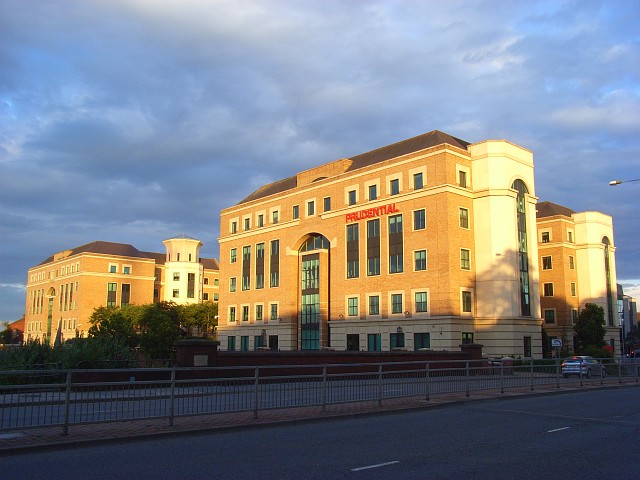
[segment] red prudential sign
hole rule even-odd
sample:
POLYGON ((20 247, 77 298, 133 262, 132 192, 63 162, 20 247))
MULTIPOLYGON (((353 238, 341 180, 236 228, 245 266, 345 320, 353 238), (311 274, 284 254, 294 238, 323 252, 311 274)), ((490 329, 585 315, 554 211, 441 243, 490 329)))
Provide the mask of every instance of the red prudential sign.
POLYGON ((390 204, 378 207, 360 210, 360 211, 349 213, 345 215, 345 219, 346 223, 365 219, 372 218, 399 212, 399 210, 394 202, 393 204, 390 204))

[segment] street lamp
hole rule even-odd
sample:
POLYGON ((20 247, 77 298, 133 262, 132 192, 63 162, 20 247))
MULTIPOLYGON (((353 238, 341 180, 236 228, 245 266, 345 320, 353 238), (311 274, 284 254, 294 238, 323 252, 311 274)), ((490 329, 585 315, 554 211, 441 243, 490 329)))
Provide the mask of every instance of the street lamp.
POLYGON ((622 183, 635 182, 640 181, 640 177, 639 179, 623 180, 613 180, 609 182, 610 187, 611 186, 615 186, 618 185, 622 183))

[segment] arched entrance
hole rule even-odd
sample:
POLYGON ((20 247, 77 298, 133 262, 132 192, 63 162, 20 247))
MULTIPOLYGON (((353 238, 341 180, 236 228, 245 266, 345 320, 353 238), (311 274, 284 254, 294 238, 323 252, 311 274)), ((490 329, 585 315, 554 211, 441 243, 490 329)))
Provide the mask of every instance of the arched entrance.
POLYGON ((298 329, 299 335, 298 347, 302 350, 318 350, 323 346, 328 346, 328 312, 327 308, 329 299, 329 253, 330 243, 327 238, 319 234, 310 234, 298 249, 300 270, 299 309, 298 329))

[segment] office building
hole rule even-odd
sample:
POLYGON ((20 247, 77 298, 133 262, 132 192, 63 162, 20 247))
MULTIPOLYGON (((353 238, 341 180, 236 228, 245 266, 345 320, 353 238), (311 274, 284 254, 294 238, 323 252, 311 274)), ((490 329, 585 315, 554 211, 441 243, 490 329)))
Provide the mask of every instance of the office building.
POLYGON ((217 301, 219 265, 216 259, 200 259, 199 254, 202 242, 184 235, 164 240, 166 253, 143 252, 128 244, 98 241, 56 253, 28 271, 25 317, 25 340, 34 339, 51 342, 59 330, 63 340, 86 334, 90 326, 89 319, 95 308, 103 306, 123 306, 131 304, 140 305, 163 301, 185 304, 207 301, 217 301))

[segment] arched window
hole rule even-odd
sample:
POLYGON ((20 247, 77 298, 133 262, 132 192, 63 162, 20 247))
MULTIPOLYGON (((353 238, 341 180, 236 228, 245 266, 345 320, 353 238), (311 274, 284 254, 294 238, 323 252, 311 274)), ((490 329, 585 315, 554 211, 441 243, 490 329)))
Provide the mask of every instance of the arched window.
POLYGON ((531 312, 529 283, 528 262, 527 233, 526 218, 526 205, 525 194, 528 194, 528 189, 522 180, 518 179, 513 182, 512 188, 518 192, 516 199, 517 209, 518 249, 518 258, 520 282, 521 316, 530 316, 531 312))

